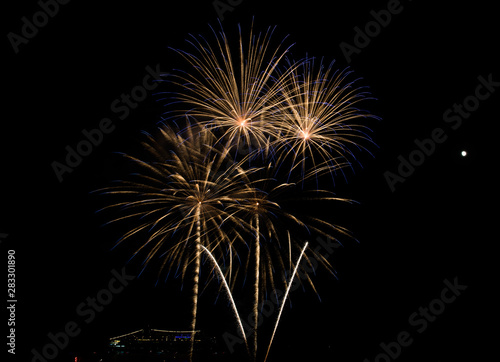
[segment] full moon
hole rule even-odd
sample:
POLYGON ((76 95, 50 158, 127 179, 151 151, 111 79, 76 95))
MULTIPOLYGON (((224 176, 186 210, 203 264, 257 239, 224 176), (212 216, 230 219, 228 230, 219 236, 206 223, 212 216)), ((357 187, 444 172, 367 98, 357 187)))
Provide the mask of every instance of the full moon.
POLYGON ((462 152, 461 150, 461 154, 463 157, 467 156, 467 153, 464 149, 462 152))

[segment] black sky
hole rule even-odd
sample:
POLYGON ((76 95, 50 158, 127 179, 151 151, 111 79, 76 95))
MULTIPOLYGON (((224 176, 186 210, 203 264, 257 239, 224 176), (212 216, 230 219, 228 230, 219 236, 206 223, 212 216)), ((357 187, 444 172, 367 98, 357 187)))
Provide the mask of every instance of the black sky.
MULTIPOLYGON (((335 189, 339 196, 354 198, 360 205, 324 208, 324 215, 351 229, 360 243, 349 241, 329 257, 338 273, 338 280, 320 272, 316 278, 322 302, 309 290, 292 293, 293 309, 286 308, 273 350, 298 361, 304 359, 350 361, 374 360, 381 351, 380 342, 392 342, 404 330, 411 332, 414 342, 403 349, 398 361, 435 361, 478 360, 492 340, 485 327, 491 319, 493 254, 496 202, 494 149, 500 86, 455 129, 442 118, 445 111, 474 95, 480 76, 500 82, 498 62, 498 15, 493 4, 451 2, 439 5, 417 1, 401 1, 402 11, 348 63, 338 44, 345 42, 354 45, 355 27, 363 28, 373 19, 370 12, 387 8, 389 1, 302 2, 245 0, 224 15, 223 26, 227 33, 236 32, 238 22, 247 27, 254 17, 255 27, 263 30, 277 24, 276 40, 289 34, 288 44, 296 43, 292 51, 297 58, 307 55, 336 61, 340 69, 349 65, 378 100, 370 109, 383 120, 371 123, 375 143, 374 158, 361 156, 361 163, 348 176, 348 182, 339 180, 335 189), (448 138, 392 192, 383 175, 387 171, 397 173, 400 155, 406 158, 417 147, 413 140, 429 138, 435 128, 442 128, 448 138), (422 334, 408 323, 410 315, 440 296, 445 279, 469 286, 422 334), (311 352, 312 343, 322 346, 311 352), (467 149, 467 158, 459 154, 467 149)), ((49 340, 47 334, 60 332, 69 321, 77 321, 83 330, 55 360, 62 361, 73 352, 97 349, 107 337, 149 326, 156 328, 187 328, 189 289, 176 280, 154 287, 156 279, 148 273, 134 281, 88 324, 76 313, 77 306, 107 286, 113 269, 137 275, 141 267, 135 262, 127 263, 132 250, 125 247, 110 251, 120 233, 116 228, 100 227, 105 220, 94 214, 103 202, 88 193, 121 176, 114 152, 133 149, 141 138, 140 130, 152 129, 164 110, 152 93, 122 121, 110 110, 110 103, 142 82, 148 66, 167 72, 183 66, 182 60, 168 47, 182 48, 189 33, 210 35, 209 25, 217 26, 217 14, 211 1, 196 2, 69 2, 15 54, 6 34, 21 34, 24 15, 30 19, 40 8, 36 1, 23 1, 4 9, 4 115, 1 126, 2 190, 0 233, 9 234, 0 245, 5 261, 8 248, 17 251, 17 304, 18 361, 31 361, 31 348, 40 350, 49 340), (76 145, 83 137, 81 131, 95 128, 107 116, 116 128, 60 182, 50 164, 64 161, 67 145, 76 145)), ((209 287, 200 299, 200 328, 220 338, 223 332, 235 330, 222 296, 216 304, 214 289, 209 287)), ((265 320, 262 330, 269 334, 271 320, 265 320)))

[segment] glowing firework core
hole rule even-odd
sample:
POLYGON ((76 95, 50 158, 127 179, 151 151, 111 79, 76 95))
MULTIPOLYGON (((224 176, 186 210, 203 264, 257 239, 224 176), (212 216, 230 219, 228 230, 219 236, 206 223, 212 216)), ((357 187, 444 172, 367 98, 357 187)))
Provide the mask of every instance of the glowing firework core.
POLYGON ((308 130, 307 129, 305 130, 301 130, 300 133, 301 137, 305 140, 308 140, 310 138, 310 134, 308 130))
POLYGON ((248 118, 246 119, 239 119, 238 121, 238 125, 241 127, 246 127, 247 125, 247 121, 250 121, 251 119, 252 118, 248 118))

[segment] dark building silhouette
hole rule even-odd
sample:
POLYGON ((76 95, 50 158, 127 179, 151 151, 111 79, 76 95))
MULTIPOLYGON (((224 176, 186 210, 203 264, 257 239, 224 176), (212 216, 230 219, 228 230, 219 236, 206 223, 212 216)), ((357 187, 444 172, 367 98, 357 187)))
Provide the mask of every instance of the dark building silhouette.
POLYGON ((195 355, 200 355, 208 356, 217 355, 215 338, 206 336, 199 330, 194 331, 178 330, 172 330, 152 329, 146 328, 109 338, 108 355, 109 360, 116 361, 185 361, 189 353, 191 338, 195 339, 194 349, 195 355))

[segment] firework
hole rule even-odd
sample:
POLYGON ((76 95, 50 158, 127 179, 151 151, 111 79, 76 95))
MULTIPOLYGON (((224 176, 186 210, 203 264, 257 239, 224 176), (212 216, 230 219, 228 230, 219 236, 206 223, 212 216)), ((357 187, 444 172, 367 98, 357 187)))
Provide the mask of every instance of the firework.
MULTIPOLYGON (((298 199, 314 202, 354 202, 316 187, 310 195, 304 189, 304 181, 327 173, 333 177, 356 160, 356 151, 367 150, 366 144, 371 142, 366 120, 376 117, 360 108, 360 103, 370 98, 369 93, 354 80, 350 80, 352 72, 321 63, 317 66, 312 58, 296 62, 288 60, 289 47, 270 45, 274 29, 255 34, 252 26, 247 39, 239 28, 237 46, 233 48, 230 40, 223 31, 212 30, 215 37, 214 45, 202 37, 192 36, 189 41, 194 51, 176 50, 190 66, 190 70, 174 75, 172 84, 180 88, 173 101, 181 105, 180 113, 188 119, 181 132, 165 126, 159 127, 157 136, 148 135, 143 147, 148 154, 145 158, 126 155, 137 171, 130 179, 102 191, 121 199, 108 207, 120 209, 126 215, 115 218, 115 222, 135 219, 139 223, 123 235, 119 242, 145 236, 134 254, 145 253, 144 268, 155 259, 160 259, 159 274, 166 270, 184 279, 190 270, 193 289, 191 330, 195 331, 196 323, 201 255, 205 253, 212 264, 212 278, 216 275, 227 294, 248 351, 248 344, 232 293, 240 266, 252 280, 251 290, 253 295, 252 318, 254 333, 250 355, 257 360, 258 305, 270 292, 278 298, 276 284, 283 283, 286 290, 265 358, 267 358, 291 285, 300 268, 302 279, 317 293, 314 283, 306 271, 311 269, 314 260, 334 275, 332 265, 305 242, 304 237, 321 236, 336 240, 338 235, 351 237, 348 230, 319 218, 300 216, 286 207, 298 199), (301 250, 296 262, 292 262, 292 250, 301 250), (227 257, 229 265, 223 273, 221 266, 227 257), (249 148, 242 158, 234 152, 249 148), (303 188, 297 192, 296 187, 300 182, 303 188)), ((191 337, 191 358, 195 339, 191 337)))
POLYGON ((357 107, 359 103, 370 98, 369 94, 363 87, 355 85, 358 80, 348 81, 351 72, 346 69, 342 71, 334 69, 333 63, 326 67, 321 64, 316 71, 314 59, 310 59, 301 63, 301 67, 294 67, 292 72, 286 71, 289 77, 289 81, 284 81, 281 96, 284 100, 276 103, 276 107, 270 116, 272 123, 277 129, 278 136, 275 141, 277 152, 280 158, 278 162, 288 162, 291 172, 298 168, 303 178, 320 175, 323 171, 333 174, 356 159, 354 150, 369 150, 363 145, 371 140, 368 134, 370 131, 365 122, 367 118, 378 118, 357 107))
POLYGON ((148 134, 148 141, 143 143, 143 148, 148 151, 150 157, 147 161, 132 156, 124 155, 138 168, 133 181, 122 181, 116 186, 101 190, 106 194, 118 196, 123 200, 109 206, 124 211, 126 215, 115 218, 112 222, 134 219, 140 221, 139 225, 131 229, 120 239, 120 243, 138 234, 147 236, 135 252, 134 256, 144 251, 146 255, 144 261, 145 268, 156 256, 162 259, 160 272, 166 267, 169 272, 176 268, 176 274, 184 278, 188 270, 188 266, 192 264, 193 302, 191 330, 195 330, 199 287, 199 278, 201 246, 205 246, 222 258, 227 249, 234 249, 234 243, 238 240, 244 240, 238 231, 246 222, 238 219, 235 210, 245 207, 245 203, 239 203, 247 189, 246 176, 250 171, 241 169, 241 163, 234 163, 228 168, 224 162, 227 155, 227 149, 217 150, 211 146, 215 141, 210 132, 202 132, 195 126, 188 125, 186 138, 180 136, 170 128, 163 127, 159 128, 160 136, 156 138, 148 134))
POLYGON ((276 138, 276 128, 268 117, 269 112, 280 101, 279 93, 284 81, 289 80, 289 75, 299 64, 291 64, 281 75, 277 76, 275 70, 291 47, 285 48, 281 45, 274 49, 271 46, 271 39, 274 29, 269 29, 264 33, 254 34, 253 26, 246 42, 239 27, 239 40, 233 48, 229 39, 223 31, 218 32, 212 29, 215 36, 215 47, 203 38, 193 36, 189 42, 194 48, 194 52, 176 50, 191 66, 191 70, 174 76, 174 83, 180 86, 182 90, 174 99, 190 107, 183 111, 199 120, 202 125, 218 132, 219 138, 225 140, 226 147, 247 147, 255 150, 264 149, 270 138, 276 138))

